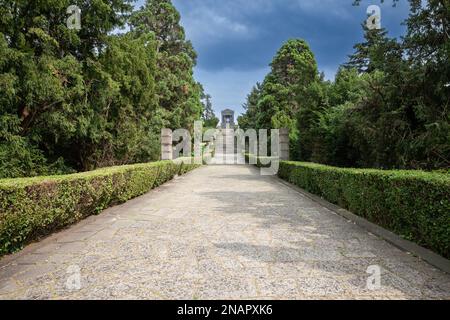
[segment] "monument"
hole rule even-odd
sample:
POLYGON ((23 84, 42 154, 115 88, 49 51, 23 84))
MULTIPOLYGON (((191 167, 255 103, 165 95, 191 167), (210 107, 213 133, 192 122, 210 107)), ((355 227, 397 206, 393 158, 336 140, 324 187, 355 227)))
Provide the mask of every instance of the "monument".
POLYGON ((221 125, 222 129, 234 129, 235 125, 234 111, 229 109, 225 109, 227 110, 223 110, 221 114, 222 116, 222 120, 221 125))

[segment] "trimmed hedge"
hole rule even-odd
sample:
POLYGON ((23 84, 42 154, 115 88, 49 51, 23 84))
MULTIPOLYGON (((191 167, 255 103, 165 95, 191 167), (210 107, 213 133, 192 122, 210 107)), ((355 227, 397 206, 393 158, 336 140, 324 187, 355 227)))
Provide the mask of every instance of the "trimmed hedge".
POLYGON ((280 165, 279 177, 300 187, 348 210, 405 238, 428 248, 445 257, 450 259, 450 174, 432 173, 420 171, 389 171, 369 169, 355 169, 339 168, 310 163, 288 162, 282 161, 280 165))
POLYGON ((169 161, 104 168, 94 171, 61 176, 9 179, 0 180, 0 256, 20 249, 26 244, 59 229, 74 223, 90 215, 99 213, 103 210, 113 205, 122 203, 128 200, 141 195, 158 186, 170 180, 177 174, 181 175, 199 166, 182 161, 169 161))

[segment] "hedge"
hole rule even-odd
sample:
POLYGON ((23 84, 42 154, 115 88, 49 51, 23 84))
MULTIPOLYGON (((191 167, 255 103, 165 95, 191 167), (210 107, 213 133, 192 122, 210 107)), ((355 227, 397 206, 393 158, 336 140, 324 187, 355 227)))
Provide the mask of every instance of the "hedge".
POLYGON ((434 251, 446 258, 450 258, 450 175, 443 173, 434 173, 419 171, 389 171, 369 169, 355 169, 339 168, 310 163, 288 162, 281 161, 280 164, 279 177, 346 209, 407 239, 415 242, 434 251))
POLYGON ((184 160, 172 162, 168 161, 105 168, 93 171, 69 175, 31 178, 8 179, 0 180, 0 256, 16 251, 28 243, 78 221, 90 215, 97 214, 106 208, 141 195, 173 178, 177 174, 181 175, 197 167, 193 164, 185 164, 184 160))

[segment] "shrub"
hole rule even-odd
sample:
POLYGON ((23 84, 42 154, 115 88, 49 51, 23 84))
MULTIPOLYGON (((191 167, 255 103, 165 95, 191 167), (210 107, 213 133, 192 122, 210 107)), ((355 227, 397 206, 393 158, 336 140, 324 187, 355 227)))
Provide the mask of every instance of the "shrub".
POLYGON ((394 232, 406 239, 413 241, 438 253, 445 257, 450 259, 450 175, 443 173, 432 173, 420 171, 388 171, 369 169, 355 169, 339 168, 310 163, 290 162, 282 161, 280 165, 279 176, 284 179, 300 187, 348 210, 394 232))
POLYGON ((99 213, 106 208, 141 195, 173 178, 176 174, 183 174, 197 167, 197 165, 187 164, 182 161, 173 162, 169 161, 162 161, 153 163, 130 165, 106 168, 93 171, 62 176, 10 179, 0 180, 0 256, 18 250, 28 243, 52 232, 74 223, 90 215, 99 213))

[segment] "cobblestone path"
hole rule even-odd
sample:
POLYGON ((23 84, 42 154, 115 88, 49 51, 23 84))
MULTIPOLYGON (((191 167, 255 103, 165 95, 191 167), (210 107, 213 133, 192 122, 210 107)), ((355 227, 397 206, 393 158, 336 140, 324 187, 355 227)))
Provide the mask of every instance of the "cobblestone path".
POLYGON ((68 229, 27 247, 22 252, 0 259, 0 299, 242 299, 381 299, 432 298, 450 299, 450 276, 387 243, 288 187, 273 177, 260 176, 256 168, 245 166, 208 166, 176 179, 163 186, 125 204, 106 210, 100 215, 91 217, 68 229), (368 266, 379 266, 381 271, 381 288, 367 288, 368 266))

